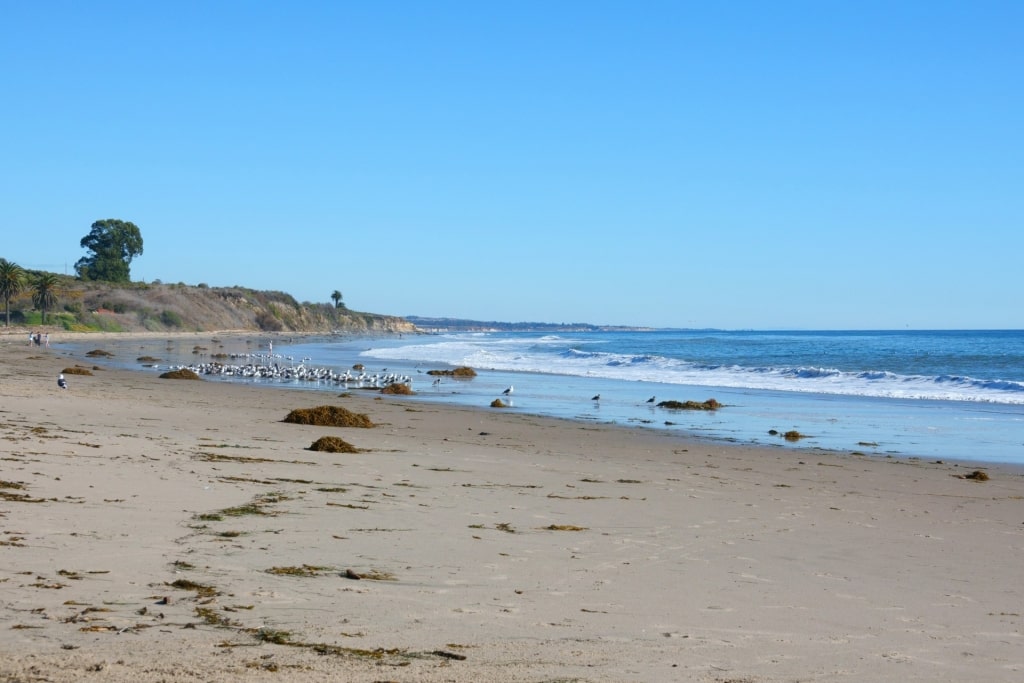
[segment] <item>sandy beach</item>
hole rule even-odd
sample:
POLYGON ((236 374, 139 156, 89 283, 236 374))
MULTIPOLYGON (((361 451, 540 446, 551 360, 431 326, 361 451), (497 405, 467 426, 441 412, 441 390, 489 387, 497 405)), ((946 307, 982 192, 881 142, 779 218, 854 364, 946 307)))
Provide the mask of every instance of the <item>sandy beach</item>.
POLYGON ((427 681, 699 681, 729 683, 820 681, 1014 681, 1023 678, 1024 471, 1011 467, 709 443, 651 431, 537 418, 489 409, 459 409, 362 391, 344 395, 159 378, 156 373, 101 369, 88 357, 27 345, 25 337, 0 336, 0 681, 427 681), (291 409, 339 405, 372 419, 373 428, 317 427, 282 422, 291 409), (339 436, 360 452, 328 453, 308 450, 320 436, 339 436), (57 389, 57 373, 76 365, 92 375, 68 375, 69 390, 57 389))

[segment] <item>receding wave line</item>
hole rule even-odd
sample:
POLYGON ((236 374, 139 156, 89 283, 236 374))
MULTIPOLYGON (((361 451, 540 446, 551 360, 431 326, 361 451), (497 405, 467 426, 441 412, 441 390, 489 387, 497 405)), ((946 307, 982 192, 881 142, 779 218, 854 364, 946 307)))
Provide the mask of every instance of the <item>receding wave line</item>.
POLYGON ((392 348, 370 349, 363 355, 381 359, 406 359, 455 365, 469 365, 477 369, 593 377, 683 385, 892 398, 969 401, 1024 405, 1024 382, 1009 380, 985 380, 953 375, 929 376, 902 375, 883 370, 846 371, 825 367, 781 367, 702 364, 654 355, 629 355, 590 351, 553 344, 551 348, 523 348, 521 344, 488 343, 473 339, 392 348))

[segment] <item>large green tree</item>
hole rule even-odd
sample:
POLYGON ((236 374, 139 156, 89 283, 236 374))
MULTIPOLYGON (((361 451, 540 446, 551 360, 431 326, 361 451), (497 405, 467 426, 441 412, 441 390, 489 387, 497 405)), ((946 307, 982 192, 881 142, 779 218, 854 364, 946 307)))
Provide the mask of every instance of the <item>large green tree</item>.
POLYGON ((82 279, 113 282, 130 282, 130 264, 133 258, 143 253, 143 240, 139 228, 130 222, 113 219, 107 219, 93 222, 90 233, 81 240, 80 246, 92 252, 75 263, 76 271, 82 279))
POLYGON ((42 272, 35 277, 32 283, 32 297, 34 305, 41 311, 42 316, 41 323, 46 324, 46 312, 57 304, 60 284, 60 280, 57 275, 52 273, 42 272))
POLYGON ((6 326, 10 327, 10 311, 9 309, 10 299, 18 295, 26 287, 26 279, 24 270, 14 262, 7 261, 6 259, 0 258, 0 295, 4 299, 5 308, 6 326))

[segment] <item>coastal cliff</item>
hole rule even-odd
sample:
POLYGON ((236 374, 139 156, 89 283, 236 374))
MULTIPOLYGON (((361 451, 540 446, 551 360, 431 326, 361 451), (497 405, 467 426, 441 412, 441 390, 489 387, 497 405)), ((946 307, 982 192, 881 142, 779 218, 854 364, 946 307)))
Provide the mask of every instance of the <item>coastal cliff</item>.
POLYGON ((43 326, 40 312, 34 307, 28 291, 11 301, 11 327, 52 328, 75 332, 189 332, 234 330, 268 332, 378 334, 417 332, 416 326, 401 317, 354 311, 341 304, 299 302, 286 292, 254 290, 242 287, 210 287, 205 285, 85 282, 69 278, 62 283, 55 305, 47 310, 43 326))

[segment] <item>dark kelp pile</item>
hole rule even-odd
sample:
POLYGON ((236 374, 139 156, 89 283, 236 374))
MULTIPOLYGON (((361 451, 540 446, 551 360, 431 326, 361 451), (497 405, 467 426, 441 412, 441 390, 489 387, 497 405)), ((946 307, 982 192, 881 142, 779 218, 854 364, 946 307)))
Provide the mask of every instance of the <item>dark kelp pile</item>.
POLYGON ((371 428, 376 425, 364 414, 355 413, 341 406, 318 406, 318 407, 293 410, 282 420, 287 423, 321 426, 371 428))
POLYGON ((714 398, 710 398, 705 401, 700 402, 689 400, 683 402, 672 400, 664 401, 657 403, 657 407, 673 410, 716 410, 723 405, 714 398))
POLYGON ((459 378, 470 378, 474 377, 478 374, 470 367, 463 366, 448 370, 431 370, 427 371, 427 375, 438 376, 447 376, 459 378))
POLYGON ((361 450, 340 438, 332 436, 327 436, 319 438, 309 446, 308 450, 313 451, 336 453, 357 453, 361 450))
POLYGON ((767 432, 772 436, 780 436, 786 440, 793 442, 798 441, 804 438, 808 438, 808 435, 802 433, 796 430, 791 430, 781 433, 778 430, 772 429, 767 432))
POLYGON ((165 379, 176 379, 199 380, 201 379, 199 375, 193 371, 185 368, 169 371, 161 374, 158 378, 165 379))

